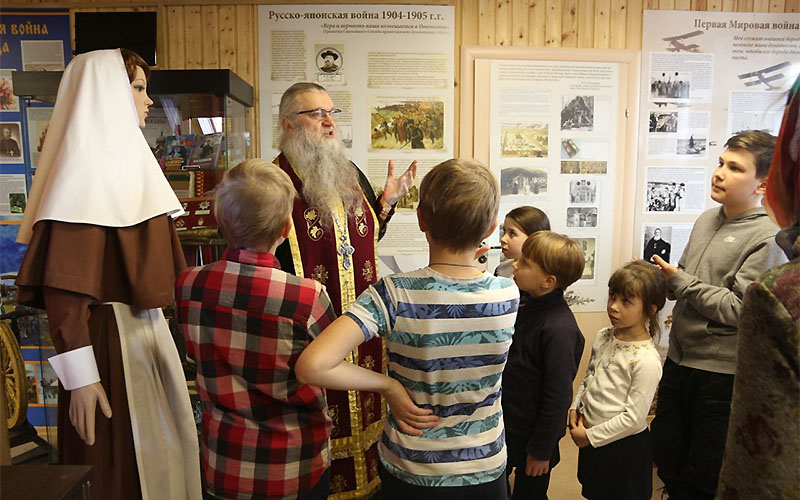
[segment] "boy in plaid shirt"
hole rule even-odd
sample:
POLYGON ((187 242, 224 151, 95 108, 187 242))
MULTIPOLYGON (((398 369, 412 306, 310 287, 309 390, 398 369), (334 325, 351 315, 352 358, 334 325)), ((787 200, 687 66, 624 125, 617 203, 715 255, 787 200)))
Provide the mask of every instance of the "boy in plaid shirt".
POLYGON ((197 387, 205 405, 203 416, 203 464, 206 492, 214 497, 230 499, 277 498, 327 499, 329 479, 329 440, 331 421, 322 389, 299 383, 294 373, 294 364, 305 346, 335 318, 331 303, 322 285, 316 281, 282 272, 273 251, 291 231, 291 211, 296 193, 288 175, 261 159, 251 159, 228 171, 215 191, 215 214, 229 247, 220 261, 186 270, 178 278, 176 288, 177 314, 187 342, 187 352, 198 362, 197 387))

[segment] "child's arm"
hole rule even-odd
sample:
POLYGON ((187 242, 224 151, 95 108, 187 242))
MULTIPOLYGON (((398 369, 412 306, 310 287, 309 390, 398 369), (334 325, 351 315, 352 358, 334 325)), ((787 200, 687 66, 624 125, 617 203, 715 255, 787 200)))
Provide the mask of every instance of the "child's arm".
POLYGON ((434 427, 438 422, 438 417, 432 414, 432 410, 417 407, 400 382, 385 375, 371 371, 346 361, 345 356, 365 341, 365 336, 359 325, 351 318, 345 315, 338 318, 315 339, 302 353, 295 366, 297 378, 302 383, 337 390, 355 390, 379 392, 386 398, 399 429, 403 432, 413 435, 422 435, 421 429, 434 427))
POLYGON ((618 414, 605 422, 586 429, 586 438, 593 447, 599 447, 634 434, 646 427, 646 418, 661 377, 661 365, 659 360, 643 357, 638 360, 631 370, 631 383, 623 410, 618 414))
POLYGON ((770 237, 757 246, 745 259, 740 267, 736 272, 732 288, 704 283, 698 278, 668 263, 659 257, 654 255, 653 259, 668 280, 669 288, 677 299, 687 300, 699 313, 713 321, 730 326, 737 326, 741 307, 741 301, 745 291, 751 282, 755 281, 764 271, 783 261, 783 253, 774 241, 774 237, 770 237))

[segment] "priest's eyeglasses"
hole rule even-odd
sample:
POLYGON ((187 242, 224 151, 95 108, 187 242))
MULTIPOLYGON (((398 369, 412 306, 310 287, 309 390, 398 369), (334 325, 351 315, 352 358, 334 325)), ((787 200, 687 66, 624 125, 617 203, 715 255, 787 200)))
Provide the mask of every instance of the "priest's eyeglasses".
POLYGON ((342 110, 338 108, 334 108, 330 110, 326 110, 322 108, 315 108, 317 109, 305 110, 294 113, 296 115, 300 115, 307 114, 311 117, 317 120, 323 120, 329 115, 334 119, 338 117, 342 110))

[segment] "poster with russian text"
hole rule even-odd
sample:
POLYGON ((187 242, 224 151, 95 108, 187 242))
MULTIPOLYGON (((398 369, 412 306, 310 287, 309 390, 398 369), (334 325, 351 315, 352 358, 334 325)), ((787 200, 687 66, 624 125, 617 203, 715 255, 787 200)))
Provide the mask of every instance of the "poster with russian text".
MULTIPOLYGON (((500 181, 501 195, 500 222, 511 209, 528 204, 547 213, 552 230, 570 236, 580 245, 585 257, 585 267, 582 277, 566 291, 565 297, 575 312, 605 311, 606 284, 611 272, 612 248, 610 235, 613 231, 615 186, 617 171, 616 145, 619 72, 617 63, 544 61, 494 60, 491 65, 490 144, 490 167, 500 181)), ((496 266, 502 257, 496 252, 490 252, 490 267, 496 266)), ((500 231, 490 242, 493 246, 499 245, 500 231)))
POLYGON ((278 154, 281 126, 278 116, 280 97, 287 88, 299 81, 313 82, 326 88, 335 106, 342 110, 335 122, 352 161, 367 175, 377 193, 383 189, 389 160, 394 160, 398 176, 415 160, 419 162, 417 182, 407 197, 400 201, 386 234, 379 244, 381 273, 410 270, 427 264, 427 244, 423 233, 419 231, 415 214, 419 182, 432 167, 454 155, 454 8, 449 6, 403 5, 265 5, 259 7, 259 86, 263 104, 260 111, 262 156, 270 159, 278 154))
MULTIPOLYGON (((679 261, 685 241, 697 216, 706 210, 720 206, 709 197, 713 174, 728 138, 741 131, 755 129, 777 134, 786 100, 786 92, 800 72, 800 17, 796 14, 711 12, 647 10, 643 19, 641 97, 635 237, 635 248, 641 248, 641 256, 650 257, 669 248, 669 260, 674 266, 679 261)), ((665 320, 662 330, 669 331, 670 302, 661 317, 665 320)), ((665 349, 668 335, 663 335, 660 343, 665 349)))

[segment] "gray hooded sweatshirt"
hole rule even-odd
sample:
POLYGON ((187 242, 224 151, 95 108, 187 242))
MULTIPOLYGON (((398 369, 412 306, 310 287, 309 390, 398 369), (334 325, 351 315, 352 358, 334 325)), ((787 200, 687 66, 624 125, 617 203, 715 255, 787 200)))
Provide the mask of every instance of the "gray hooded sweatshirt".
POLYGON ((690 238, 678 265, 680 269, 669 281, 670 297, 677 300, 673 313, 673 321, 670 332, 668 358, 681 365, 717 373, 735 374, 738 322, 742 298, 748 285, 768 269, 787 260, 775 241, 778 228, 768 217, 763 208, 753 209, 726 221, 722 207, 708 210, 700 215, 693 227, 690 238))

